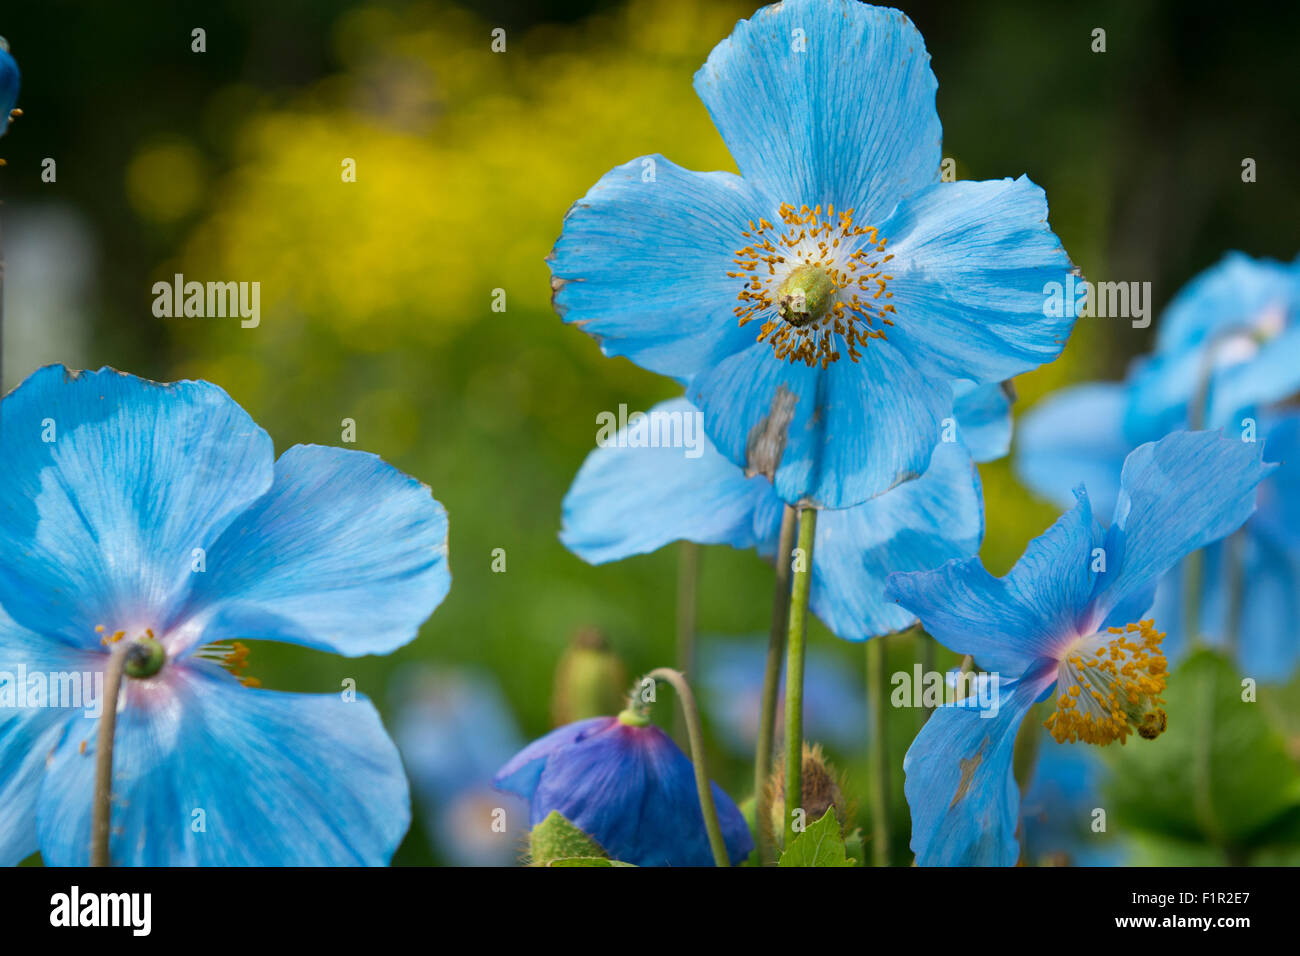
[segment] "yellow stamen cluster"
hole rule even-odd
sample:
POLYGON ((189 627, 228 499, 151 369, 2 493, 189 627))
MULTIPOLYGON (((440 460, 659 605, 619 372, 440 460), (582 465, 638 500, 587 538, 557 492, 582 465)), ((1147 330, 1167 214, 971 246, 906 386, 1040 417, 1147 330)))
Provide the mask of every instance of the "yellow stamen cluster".
POLYGON ((1165 634, 1155 630, 1152 619, 1114 628, 1083 639, 1061 662, 1058 677, 1057 709, 1044 724, 1060 743, 1080 741, 1103 746, 1117 740, 1124 744, 1129 733, 1136 731, 1143 739, 1155 739, 1166 729, 1167 718, 1160 695, 1166 687, 1166 659, 1159 645, 1165 634))
POLYGON ((230 651, 223 656, 223 663, 236 677, 240 677, 242 685, 248 687, 261 687, 260 681, 253 677, 244 677, 243 673, 247 666, 247 662, 251 652, 249 648, 241 642, 236 641, 231 644, 230 651))
POLYGON ((843 339, 852 362, 862 358, 858 346, 865 347, 870 339, 886 339, 884 327, 893 325, 894 306, 888 302, 887 282, 894 277, 880 268, 894 256, 883 255, 887 242, 874 227, 854 225, 852 209, 836 214, 833 206, 798 209, 783 203, 779 210, 780 226, 761 218, 741 234, 751 243, 735 252, 734 261, 741 271, 726 274, 746 281, 738 295, 741 304, 734 309, 741 326, 757 318, 763 322, 757 341, 769 341, 779 359, 826 367, 841 357, 837 342, 843 339), (822 270, 834 290, 830 300, 814 314, 799 313, 797 317, 785 309, 783 288, 792 274, 810 267, 822 270))

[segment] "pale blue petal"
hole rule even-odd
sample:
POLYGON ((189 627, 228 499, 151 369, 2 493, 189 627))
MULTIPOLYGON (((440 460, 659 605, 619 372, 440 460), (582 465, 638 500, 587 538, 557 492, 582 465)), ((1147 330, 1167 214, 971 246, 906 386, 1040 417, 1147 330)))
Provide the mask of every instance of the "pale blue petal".
POLYGON ((1046 288, 1050 282, 1063 283, 1074 267, 1048 222, 1048 207, 1043 190, 1023 176, 1015 180, 940 182, 907 199, 878 227, 890 253, 888 289, 897 312, 887 340, 918 367, 949 378, 988 383, 1004 380, 1054 360, 1063 348, 1075 321, 1074 315, 1048 316, 1046 288))
POLYGON ((688 396, 705 414, 705 428, 721 452, 751 473, 769 476, 783 501, 832 508, 850 507, 923 473, 941 436, 941 421, 951 413, 953 397, 948 381, 925 378, 891 345, 872 342, 857 363, 842 358, 825 369, 776 360, 768 343, 757 343, 690 382, 688 396))
POLYGON ((968 704, 937 707, 917 736, 904 758, 905 791, 912 818, 911 847, 920 866, 1014 866, 1019 855, 1016 831, 1020 795, 1013 776, 1012 759, 1016 733, 1031 706, 1054 684, 1056 671, 1052 666, 1039 668, 1019 681, 1003 681, 998 690, 998 710, 982 709, 972 697, 968 704))
POLYGON ((768 200, 733 173, 692 173, 657 155, 634 160, 607 173, 568 213, 550 260, 554 306, 563 319, 597 338, 605 355, 625 356, 645 368, 684 380, 753 342, 755 329, 741 329, 734 309, 744 282, 726 274, 736 272, 735 252, 750 241, 741 236, 759 216, 775 220, 779 203, 768 200))
POLYGON ((901 11, 840 0, 787 0, 758 10, 751 19, 738 22, 731 36, 717 45, 695 78, 695 86, 744 177, 763 186, 778 202, 856 208, 858 221, 877 224, 901 198, 939 179, 942 133, 935 104, 936 84, 922 35, 901 11))
POLYGON ((1021 419, 1018 426, 1015 471, 1020 482, 1042 497, 1062 507, 1071 507, 1074 501, 1074 489, 1083 483, 1098 515, 1112 515, 1119 492, 1119 481, 1124 461, 1133 446, 1125 437, 1123 424, 1127 393, 1123 384, 1091 383, 1067 388, 1052 394, 1029 410, 1021 419))
POLYGON ((683 397, 655 405, 643 423, 620 430, 611 443, 591 451, 565 497, 562 542, 586 561, 597 564, 655 550, 672 541, 682 539, 704 544, 728 544, 739 549, 755 547, 771 530, 754 526, 760 500, 775 496, 770 483, 762 478, 747 479, 740 468, 722 456, 704 434, 700 413, 683 397), (671 444, 673 423, 681 437, 691 436, 693 448, 671 444), (633 447, 629 442, 658 442, 659 447, 633 447), (670 428, 660 442, 659 422, 670 428))
MULTIPOLYGON (((177 666, 163 671, 156 686, 134 686, 119 717, 115 744, 111 855, 114 865, 322 866, 387 864, 406 831, 410 817, 407 784, 398 753, 370 702, 361 696, 350 702, 337 695, 289 694, 244 688, 224 673, 177 666)), ((84 866, 88 859, 97 721, 86 720, 84 730, 72 727, 52 759, 41 790, 38 824, 42 854, 49 866, 84 866)))
POLYGON ((929 634, 954 652, 973 655, 982 667, 1011 678, 1020 675, 1035 660, 1058 657, 1061 648, 1080 633, 1081 622, 1098 574, 1093 570, 1095 549, 1104 541, 1104 532, 1093 517, 1088 498, 1081 490, 1078 503, 1048 530, 1030 542, 1021 558, 1004 578, 993 578, 977 558, 949 562, 937 570, 894 574, 887 579, 886 596, 916 614, 929 634))
POLYGON ((1123 469, 1119 499, 1106 541, 1107 573, 1099 580, 1093 608, 1098 621, 1127 598, 1153 590, 1159 578, 1187 554, 1227 535, 1242 524, 1254 511, 1257 484, 1276 466, 1262 463, 1262 443, 1243 442, 1210 432, 1177 432, 1155 443, 1144 444, 1128 456, 1123 469))
POLYGON ((446 513, 427 487, 369 453, 322 446, 294 446, 276 462, 274 486, 244 512, 208 550, 205 573, 195 574, 191 596, 174 617, 191 642, 208 643, 240 637, 287 641, 351 656, 389 652, 414 639, 421 625, 449 592, 446 513))
POLYGON ((91 648, 99 645, 98 625, 109 630, 155 627, 190 585, 195 549, 210 549, 232 520, 271 486, 273 450, 270 438, 218 387, 205 382, 153 383, 109 369, 77 374, 53 365, 36 372, 0 403, 4 467, 0 471, 0 568, 0 603, 16 621, 31 629, 91 648))
POLYGON ((966 450, 960 443, 939 443, 926 473, 854 508, 819 513, 814 549, 811 606, 815 614, 839 637, 856 642, 905 628, 916 622, 915 615, 885 598, 885 582, 890 572, 917 571, 938 567, 950 559, 967 558, 977 553, 983 532, 983 504, 978 475, 966 450))
POLYGON ((1012 433, 1011 406, 1014 392, 1011 382, 978 385, 967 380, 959 380, 953 383, 954 399, 954 416, 959 427, 961 439, 976 462, 989 462, 1003 457, 1010 449, 1012 433))
POLYGON ((100 673, 106 656, 42 637, 15 624, 0 607, 0 866, 12 866, 37 851, 36 808, 47 756, 63 737, 65 726, 83 721, 87 713, 97 713, 96 672, 100 673))

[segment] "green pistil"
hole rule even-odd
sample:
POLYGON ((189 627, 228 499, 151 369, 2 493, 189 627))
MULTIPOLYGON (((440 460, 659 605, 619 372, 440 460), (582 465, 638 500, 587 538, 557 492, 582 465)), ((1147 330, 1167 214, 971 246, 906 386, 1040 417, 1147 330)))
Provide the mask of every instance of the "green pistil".
POLYGON ((794 269, 781 284, 777 290, 778 312, 784 320, 797 327, 801 327, 817 321, 826 315, 835 301, 836 285, 829 275, 819 266, 807 264, 794 269))

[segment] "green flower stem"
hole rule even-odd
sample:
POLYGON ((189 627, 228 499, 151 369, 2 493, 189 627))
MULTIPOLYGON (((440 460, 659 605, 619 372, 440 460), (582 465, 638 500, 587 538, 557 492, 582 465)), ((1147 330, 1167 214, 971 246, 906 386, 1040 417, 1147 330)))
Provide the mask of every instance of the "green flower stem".
MULTIPOLYGON (((697 610, 699 547, 695 542, 684 541, 679 544, 677 583, 676 631, 676 655, 677 669, 684 674, 693 674, 695 661, 695 641, 697 610)), ((680 712, 673 721, 674 736, 680 744, 686 732, 680 712)))
POLYGON ((109 854, 114 739, 118 701, 129 642, 123 641, 114 647, 108 658, 105 674, 105 685, 103 695, 104 707, 98 730, 96 746, 95 780, 92 801, 92 819, 90 857, 90 866, 106 867, 111 865, 109 854))
POLYGON ((718 818, 706 764, 703 734, 698 710, 693 693, 680 671, 669 668, 657 668, 647 675, 651 680, 668 682, 676 691, 687 728, 691 754, 701 809, 713 856, 718 867, 730 867, 730 861, 718 818))
POLYGON ((866 641, 867 693, 870 711, 871 754, 872 770, 870 778, 869 799, 872 833, 872 860, 874 866, 888 866, 890 860, 889 810, 890 784, 890 771, 887 723, 888 678, 886 660, 886 636, 879 636, 866 641))
POLYGON ((799 509, 797 543, 799 563, 792 573, 792 593, 790 598, 786 678, 785 731, 786 762, 785 845, 789 848, 797 834, 795 830, 795 813, 802 801, 803 690, 805 655, 805 641, 817 511, 806 507, 799 509))
POLYGON ((763 865, 774 864, 776 857, 773 836, 770 828, 772 795, 769 787, 773 755, 777 705, 790 602, 791 559, 797 525, 797 514, 793 507, 786 505, 784 509, 775 561, 775 583, 769 642, 767 651, 755 761, 755 816, 760 860, 763 865))

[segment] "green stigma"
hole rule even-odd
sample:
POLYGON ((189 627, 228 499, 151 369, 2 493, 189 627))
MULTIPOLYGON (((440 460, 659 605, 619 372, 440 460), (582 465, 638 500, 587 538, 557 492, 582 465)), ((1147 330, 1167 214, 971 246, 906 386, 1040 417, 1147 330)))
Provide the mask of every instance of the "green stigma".
POLYGON ((161 643, 152 637, 141 637, 133 642, 127 650, 124 667, 126 674, 130 677, 139 679, 152 677, 162 669, 166 659, 166 653, 161 643))
POLYGON ((834 304, 837 287, 827 272, 817 265, 805 264, 793 270, 776 290, 778 310, 784 320, 798 328, 822 319, 834 304))

